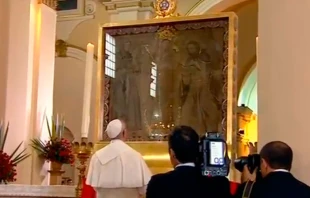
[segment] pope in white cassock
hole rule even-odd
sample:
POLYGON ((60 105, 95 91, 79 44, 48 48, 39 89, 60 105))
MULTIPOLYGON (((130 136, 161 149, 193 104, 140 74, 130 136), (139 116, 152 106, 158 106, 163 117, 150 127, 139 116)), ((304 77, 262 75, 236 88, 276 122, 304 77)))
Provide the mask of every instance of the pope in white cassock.
POLYGON ((142 197, 145 193, 147 185, 151 177, 151 173, 140 153, 139 153, 126 144, 125 141, 127 132, 125 123, 117 119, 110 122, 107 127, 106 132, 111 141, 109 145, 99 150, 92 156, 89 167, 86 183, 94 188, 96 191, 97 198, 137 198, 142 197))

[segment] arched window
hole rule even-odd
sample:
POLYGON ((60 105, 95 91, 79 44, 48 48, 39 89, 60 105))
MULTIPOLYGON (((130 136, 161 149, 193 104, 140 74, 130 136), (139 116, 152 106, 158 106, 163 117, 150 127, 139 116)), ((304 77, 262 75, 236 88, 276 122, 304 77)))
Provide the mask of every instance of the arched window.
POLYGON ((253 113, 257 114, 257 71, 256 64, 255 64, 247 77, 244 82, 241 88, 241 89, 238 100, 238 106, 240 106, 243 104, 248 107, 253 111, 253 113))

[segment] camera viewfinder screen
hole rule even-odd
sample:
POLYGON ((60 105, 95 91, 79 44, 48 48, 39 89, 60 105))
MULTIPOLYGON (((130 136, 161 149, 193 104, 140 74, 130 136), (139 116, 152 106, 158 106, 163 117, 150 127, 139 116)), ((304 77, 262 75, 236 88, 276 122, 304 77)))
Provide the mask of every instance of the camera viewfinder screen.
POLYGON ((223 142, 221 142, 211 141, 210 143, 209 141, 210 155, 209 153, 210 161, 210 165, 221 166, 219 165, 224 165, 224 147, 223 142))

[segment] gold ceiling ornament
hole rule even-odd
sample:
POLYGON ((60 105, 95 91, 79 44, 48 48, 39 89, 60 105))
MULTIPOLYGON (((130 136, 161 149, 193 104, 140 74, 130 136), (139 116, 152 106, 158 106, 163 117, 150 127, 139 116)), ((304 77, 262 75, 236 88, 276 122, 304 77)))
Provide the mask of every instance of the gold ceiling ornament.
POLYGON ((170 17, 179 16, 178 14, 175 14, 177 6, 177 0, 156 0, 155 3, 154 8, 155 6, 156 17, 154 18, 166 18, 170 17))
POLYGON ((58 0, 38 0, 39 5, 40 4, 44 4, 55 10, 56 10, 58 4, 58 0))
POLYGON ((56 57, 67 57, 67 51, 68 45, 65 41, 61 40, 57 40, 55 44, 56 57))

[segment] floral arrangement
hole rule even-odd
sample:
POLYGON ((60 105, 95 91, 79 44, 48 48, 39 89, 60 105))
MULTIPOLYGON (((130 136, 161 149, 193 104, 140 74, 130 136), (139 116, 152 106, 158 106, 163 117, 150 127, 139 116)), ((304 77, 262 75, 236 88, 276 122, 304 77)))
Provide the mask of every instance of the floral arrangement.
POLYGON ((10 156, 4 150, 4 148, 9 129, 9 124, 5 127, 4 125, 0 123, 0 183, 4 183, 7 184, 8 182, 12 182, 16 181, 16 177, 17 173, 16 172, 16 168, 17 164, 21 162, 30 156, 30 155, 26 153, 26 149, 22 150, 21 152, 17 153, 20 147, 22 146, 23 142, 21 142, 13 152, 10 156))
POLYGON ((65 126, 64 124, 64 120, 62 120, 61 125, 58 121, 58 117, 56 123, 53 119, 52 122, 51 128, 49 122, 46 118, 47 122, 47 126, 49 135, 49 140, 44 142, 40 139, 36 138, 31 140, 31 147, 37 151, 40 157, 44 158, 46 161, 59 163, 62 164, 73 164, 74 162, 74 155, 71 143, 66 139, 61 137, 65 129, 68 130, 65 126))

